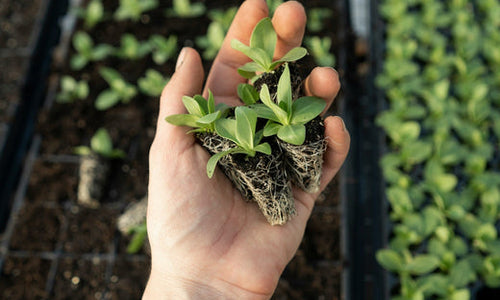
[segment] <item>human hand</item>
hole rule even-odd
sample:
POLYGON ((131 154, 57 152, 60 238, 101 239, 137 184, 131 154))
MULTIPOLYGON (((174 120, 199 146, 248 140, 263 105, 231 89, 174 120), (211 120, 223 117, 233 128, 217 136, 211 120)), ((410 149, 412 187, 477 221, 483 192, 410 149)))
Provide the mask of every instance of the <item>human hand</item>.
MULTIPOLYGON (((175 72, 162 94, 156 135, 150 151, 150 169, 147 224, 152 257, 151 275, 143 299, 266 299, 270 298, 284 269, 298 248, 315 201, 319 193, 309 194, 297 188, 293 189, 298 214, 283 226, 270 226, 255 203, 247 203, 221 171, 216 171, 212 179, 207 178, 205 167, 209 157, 208 152, 197 144, 193 136, 186 134, 187 128, 174 126, 164 121, 167 115, 186 113, 181 98, 185 95, 191 96, 202 93, 204 74, 199 54, 194 49, 184 48, 180 54, 175 72)), ((205 96, 210 88, 218 102, 224 102, 230 106, 240 105, 236 92, 236 86, 246 80, 237 74, 237 68, 247 62, 248 58, 230 47, 230 40, 237 39, 248 44, 251 33, 257 22, 268 15, 267 3, 262 0, 247 0, 241 6, 236 16, 210 72, 203 92, 205 96)), ((298 2, 290 1, 281 5, 276 11, 272 21, 278 35, 278 43, 275 56, 280 57, 292 48, 301 45, 307 19, 303 8, 298 2)), ((343 122, 339 117, 327 117, 325 121, 325 134, 328 138, 328 148, 325 154, 321 186, 322 191, 340 168, 348 152, 350 139, 343 122)), ((315 68, 306 80, 305 87, 307 93, 324 99, 329 107, 339 90, 340 86, 337 73, 332 68, 315 68)))

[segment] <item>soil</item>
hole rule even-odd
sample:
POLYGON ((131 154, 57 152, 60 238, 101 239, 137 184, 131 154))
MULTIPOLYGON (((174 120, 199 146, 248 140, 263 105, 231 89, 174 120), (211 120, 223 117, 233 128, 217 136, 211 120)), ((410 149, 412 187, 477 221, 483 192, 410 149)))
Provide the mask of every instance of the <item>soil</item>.
POLYGON ((86 259, 80 259, 64 258, 59 261, 59 264, 55 279, 55 283, 51 299, 83 299, 105 299, 106 291, 106 261, 96 258, 88 260, 86 259))
MULTIPOLYGON (((74 72, 66 65, 56 65, 53 69, 54 76, 65 74, 87 80, 92 88, 88 99, 70 104, 55 104, 39 115, 37 132, 42 136, 40 157, 35 163, 26 194, 24 207, 19 215, 15 236, 19 234, 19 241, 12 239, 9 251, 16 253, 26 250, 33 254, 30 258, 6 257, 0 280, 0 298, 11 299, 80 299, 95 299, 104 295, 113 299, 138 299, 142 293, 149 273, 149 258, 144 252, 131 256, 126 254, 127 237, 121 236, 116 229, 116 218, 130 202, 139 200, 147 194, 149 148, 154 136, 157 121, 158 99, 140 95, 127 104, 120 104, 104 112, 96 110, 93 105, 97 95, 108 87, 106 82, 99 76, 98 69, 104 66, 116 68, 130 82, 135 84, 148 68, 153 68, 166 75, 172 74, 175 67, 175 57, 162 66, 156 65, 147 57, 141 60, 124 63, 116 58, 110 58, 102 62, 89 64, 82 72, 74 72), (78 171, 77 166, 78 158, 72 153, 75 146, 88 145, 93 134, 102 126, 109 131, 115 147, 124 150, 127 155, 126 160, 113 162, 100 209, 81 208, 76 202, 78 171), (56 261, 58 266, 49 297, 45 294, 50 266, 56 261), (40 253, 53 251, 56 260, 45 260, 39 258, 40 253), (79 280, 76 285, 72 281, 76 276, 79 280), (43 228, 39 233, 32 228, 43 228)), ((340 261, 339 239, 340 233, 338 211, 338 184, 334 181, 327 192, 317 200, 317 206, 312 215, 303 241, 295 257, 285 271, 275 294, 274 299, 340 299, 341 266, 340 261)), ((164 20, 163 16, 164 8, 171 5, 171 1, 161 1, 162 6, 159 10, 147 13, 140 23, 104 21, 89 32, 96 44, 102 43, 119 44, 121 34, 125 32, 134 34, 141 40, 152 34, 179 35, 178 46, 194 46, 194 37, 204 35, 209 22, 208 18, 164 20)), ((333 47, 336 54, 342 43, 337 22, 345 12, 337 11, 319 35, 333 37, 333 47)), ((330 0, 302 1, 306 7, 333 6, 330 0)), ((209 8, 239 5, 242 1, 210 1, 209 8)), ((117 7, 118 0, 103 0, 107 11, 117 7)), ((211 62, 204 60, 205 70, 208 71, 211 62)), ((1 3, 0 15, 5 4, 1 3)), ((70 48, 69 56, 75 51, 70 48)), ((82 28, 80 22, 76 28, 82 28)))
POLYGON ((41 259, 42 258, 36 257, 10 257, 5 260, 1 275, 0 286, 0 298, 5 299, 47 299, 47 294, 45 290, 48 274, 50 267, 50 261, 41 259))

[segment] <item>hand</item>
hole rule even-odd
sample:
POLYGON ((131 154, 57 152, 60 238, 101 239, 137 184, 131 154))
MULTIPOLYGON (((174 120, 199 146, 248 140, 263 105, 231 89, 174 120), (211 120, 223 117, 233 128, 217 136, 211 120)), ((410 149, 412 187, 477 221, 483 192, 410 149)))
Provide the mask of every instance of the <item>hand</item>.
MULTIPOLYGON (((156 135, 150 153, 149 204, 147 218, 148 232, 152 254, 152 268, 144 299, 263 299, 270 298, 285 267, 292 258, 300 243, 309 217, 318 194, 308 194, 294 187, 293 191, 298 215, 283 226, 270 226, 255 203, 247 203, 220 170, 216 171, 212 180, 207 177, 205 169, 210 154, 197 144, 193 136, 186 134, 187 128, 173 126, 164 121, 165 117, 172 114, 186 113, 181 99, 183 95, 192 95, 202 93, 204 74, 199 54, 194 49, 184 48, 179 56, 175 73, 161 95, 159 116, 156 135)), ((236 85, 246 81, 237 74, 237 68, 247 62, 248 58, 230 47, 230 41, 235 38, 248 44, 252 30, 260 19, 268 16, 267 4, 262 0, 247 0, 241 6, 236 16, 210 72, 203 93, 207 95, 209 89, 214 93, 216 101, 224 102, 232 106, 241 105, 236 94, 236 85)), ((275 55, 279 57, 292 48, 300 45, 305 31, 306 17, 303 7, 298 2, 290 1, 281 5, 276 11, 272 20, 278 35, 278 43, 275 55)), ((350 137, 340 117, 328 117, 325 121, 325 133, 328 138, 328 148, 325 154, 321 187, 322 191, 340 168, 348 152, 350 137)), ((315 68, 306 80, 306 93, 323 98, 329 107, 340 88, 337 72, 330 68, 315 68)))

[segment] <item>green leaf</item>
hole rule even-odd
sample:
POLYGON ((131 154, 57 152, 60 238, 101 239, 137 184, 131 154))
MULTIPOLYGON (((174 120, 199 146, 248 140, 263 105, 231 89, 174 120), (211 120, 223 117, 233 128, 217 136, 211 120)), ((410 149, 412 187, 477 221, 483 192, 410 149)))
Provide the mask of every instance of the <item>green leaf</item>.
POLYGON ((108 133, 106 129, 102 128, 95 133, 90 142, 92 150, 97 153, 104 156, 108 156, 108 154, 110 154, 113 149, 111 138, 108 133))
POLYGON ((105 110, 115 105, 120 102, 120 95, 115 92, 116 91, 110 90, 106 90, 99 94, 99 95, 96 100, 95 105, 96 109, 101 110, 105 110))
POLYGON ((121 75, 115 70, 111 68, 106 67, 102 67, 99 71, 100 75, 107 81, 110 86, 113 85, 114 82, 119 81, 123 81, 123 79, 121 75))
POLYGON ((215 103, 215 101, 213 93, 209 90, 209 96, 207 102, 207 113, 211 114, 212 113, 216 112, 215 103))
POLYGON ((70 66, 72 70, 77 70, 77 71, 82 69, 88 64, 89 60, 85 56, 78 54, 74 54, 71 58, 70 62, 70 66))
POLYGON ((263 104, 256 104, 258 105, 253 105, 252 108, 257 113, 259 118, 261 118, 274 121, 279 123, 280 121, 278 118, 271 109, 263 104))
POLYGON ((127 247, 127 253, 132 254, 137 253, 143 246, 147 236, 147 230, 145 225, 144 228, 138 228, 136 229, 132 238, 130 242, 127 247))
POLYGON ((402 271, 404 266, 402 257, 395 251, 390 249, 383 249, 376 252, 376 258, 379 264, 386 269, 393 272, 398 272, 402 271))
POLYGON ((415 257, 409 262, 404 266, 404 269, 410 273, 414 275, 422 275, 430 272, 437 268, 439 264, 439 259, 432 255, 423 254, 415 257))
POLYGON ((255 62, 248 62, 237 70, 242 71, 249 73, 254 73, 260 71, 265 71, 260 65, 255 62))
POLYGON ((277 61, 276 63, 291 62, 296 61, 302 58, 307 55, 307 51, 305 48, 301 47, 296 47, 292 49, 277 61))
POLYGON ((450 300, 467 300, 471 299, 471 297, 469 289, 462 289, 458 290, 455 290, 449 297, 450 300))
POLYGON ((89 147, 85 146, 78 146, 74 148, 74 153, 81 156, 85 156, 90 155, 92 154, 92 150, 89 147))
POLYGON ((258 152, 265 153, 263 154, 270 155, 272 151, 271 149, 271 146, 267 143, 264 143, 257 145, 254 150, 258 152))
POLYGON ((218 119, 215 123, 215 130, 217 134, 238 144, 238 141, 236 137, 236 120, 232 119, 218 119))
POLYGON ((280 129, 281 127, 282 129, 283 125, 273 122, 269 122, 265 125, 263 133, 267 138, 269 136, 276 135, 280 129))
POLYGON ((322 99, 317 97, 301 97, 293 102, 292 109, 292 115, 291 124, 304 124, 310 121, 319 115, 323 111, 326 106, 326 102, 322 99))
POLYGON ((90 36, 90 35, 83 31, 79 31, 74 35, 73 40, 73 46, 77 52, 84 53, 89 53, 92 49, 94 46, 94 44, 90 36))
POLYGON ((465 287, 470 283, 475 282, 477 278, 474 271, 467 260, 462 260, 453 265, 450 271, 450 275, 449 276, 451 284, 458 288, 465 287))
POLYGON ((250 43, 250 48, 259 48, 263 50, 271 61, 274 55, 275 48, 277 41, 277 35, 272 24, 271 19, 267 17, 258 22, 251 34, 250 43))
POLYGON ((202 117, 197 120, 197 123, 202 124, 211 124, 215 122, 216 120, 220 118, 221 113, 222 112, 218 111, 210 114, 208 114, 202 117))
POLYGON ((303 144, 305 140, 306 130, 305 126, 301 124, 296 124, 294 125, 283 125, 279 130, 277 134, 278 138, 288 143, 295 145, 301 145, 303 144))
POLYGON ((281 124, 285 125, 288 124, 288 116, 286 111, 285 111, 277 105, 271 100, 271 98, 267 84, 264 84, 261 89, 260 94, 260 98, 263 103, 268 107, 270 108, 281 124))
POLYGON ((292 113, 292 95, 291 86, 290 71, 287 63, 279 80, 277 90, 277 100, 278 104, 284 103, 288 115, 287 118, 287 124, 289 124, 292 113))
POLYGON ((198 117, 201 117, 205 115, 205 111, 203 109, 200 105, 199 100, 198 102, 195 98, 187 96, 183 96, 182 99, 182 103, 183 101, 184 105, 190 114, 194 115, 198 117))
POLYGON ((239 51, 243 53, 251 59, 258 64, 265 70, 269 70, 269 66, 271 65, 272 57, 271 58, 267 57, 267 53, 262 49, 256 48, 252 48, 235 39, 234 38, 231 42, 231 44, 232 48, 239 51))
POLYGON ((250 150, 254 148, 254 138, 256 127, 257 117, 257 113, 251 109, 243 106, 240 106, 235 109, 236 125, 236 137, 239 142, 238 144, 246 150, 250 150))
POLYGON ((195 128, 199 127, 198 123, 196 122, 200 119, 197 116, 188 114, 177 114, 175 115, 171 115, 166 117, 165 120, 169 123, 173 125, 180 126, 186 126, 195 128))
POLYGON ((225 151, 223 151, 212 156, 210 158, 207 163, 206 168, 208 178, 212 178, 215 171, 216 166, 219 160, 225 156, 240 151, 240 150, 236 148, 225 151))
POLYGON ((251 105, 256 103, 259 99, 259 94, 253 86, 249 84, 239 84, 237 88, 237 92, 240 99, 247 105, 251 105))

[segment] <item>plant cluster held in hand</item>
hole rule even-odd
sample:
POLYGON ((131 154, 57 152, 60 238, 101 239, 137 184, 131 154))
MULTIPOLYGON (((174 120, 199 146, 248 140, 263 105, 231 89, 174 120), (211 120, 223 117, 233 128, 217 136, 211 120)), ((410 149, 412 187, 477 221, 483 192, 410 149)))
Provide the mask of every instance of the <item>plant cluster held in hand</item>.
POLYGON ((222 104, 216 106, 214 96, 209 92, 208 100, 199 95, 193 97, 183 96, 183 102, 189 113, 169 116, 165 119, 174 125, 191 127, 199 142, 212 155, 207 164, 207 176, 212 177, 218 165, 247 201, 255 201, 270 224, 285 224, 296 212, 291 186, 292 183, 308 192, 318 192, 319 186, 323 154, 326 149, 323 124, 319 116, 327 104, 320 98, 303 96, 299 91, 304 78, 292 73, 294 62, 307 55, 307 50, 301 47, 295 47, 279 59, 273 60, 277 40, 277 36, 270 19, 266 18, 258 23, 252 33, 249 46, 235 39, 231 43, 233 48, 242 52, 253 60, 239 68, 238 73, 253 82, 260 81, 260 85, 240 84, 237 92, 244 106, 228 107, 222 104))

